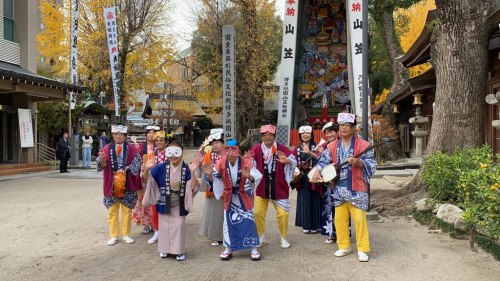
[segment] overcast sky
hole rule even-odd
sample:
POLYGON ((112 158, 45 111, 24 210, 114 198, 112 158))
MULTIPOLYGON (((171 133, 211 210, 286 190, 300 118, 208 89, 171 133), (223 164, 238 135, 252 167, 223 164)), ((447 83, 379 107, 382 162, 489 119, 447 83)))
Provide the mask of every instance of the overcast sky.
MULTIPOLYGON (((194 17, 192 12, 199 0, 172 0, 172 7, 171 11, 172 15, 168 17, 171 18, 173 22, 171 28, 171 32, 175 35, 177 42, 176 46, 179 52, 189 47, 190 43, 191 35, 195 27, 193 19, 194 17)), ((276 0, 276 8, 281 16, 283 9, 285 0, 276 0)))

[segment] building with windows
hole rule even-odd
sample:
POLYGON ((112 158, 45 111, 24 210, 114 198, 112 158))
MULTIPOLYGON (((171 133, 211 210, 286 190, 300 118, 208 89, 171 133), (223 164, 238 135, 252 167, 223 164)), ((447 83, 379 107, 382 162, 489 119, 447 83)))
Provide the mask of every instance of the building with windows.
POLYGON ((0 0, 0 8, 3 18, 0 22, 0 155, 0 163, 27 163, 34 162, 34 148, 37 144, 37 103, 46 101, 67 99, 70 91, 81 93, 83 88, 44 77, 37 74, 37 61, 36 36, 40 28, 40 14, 37 1, 21 0, 0 0), (26 109, 30 110, 32 128, 20 127, 19 110, 26 109), (27 131, 32 131, 33 139, 33 147, 21 147, 21 137, 27 131))

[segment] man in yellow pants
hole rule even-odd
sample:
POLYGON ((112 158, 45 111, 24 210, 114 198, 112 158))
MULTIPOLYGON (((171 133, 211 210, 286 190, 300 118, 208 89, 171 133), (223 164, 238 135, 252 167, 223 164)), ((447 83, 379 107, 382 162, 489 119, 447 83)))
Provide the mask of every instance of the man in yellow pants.
POLYGON ((369 237, 366 219, 366 210, 368 210, 369 199, 368 188, 370 178, 376 170, 376 164, 372 149, 356 158, 354 157, 367 149, 371 144, 355 136, 356 124, 355 114, 340 113, 337 120, 339 125, 339 135, 340 139, 330 143, 322 154, 317 163, 317 170, 311 182, 321 182, 322 178, 320 172, 327 165, 332 163, 336 165, 343 163, 348 163, 339 168, 339 179, 336 183, 332 195, 335 207, 335 217, 334 222, 337 234, 337 243, 339 248, 334 255, 338 257, 342 257, 352 253, 348 229, 349 215, 353 219, 356 232, 356 237, 358 256, 358 260, 362 262, 367 262, 369 258, 368 254, 370 250, 369 237))
POLYGON ((265 226, 265 219, 268 207, 269 201, 272 202, 277 214, 278 224, 281 236, 281 248, 289 248, 290 244, 287 239, 288 219, 288 214, 290 210, 289 191, 289 187, 293 177, 293 173, 296 166, 296 161, 294 155, 286 146, 276 143, 276 128, 271 125, 266 125, 261 127, 260 131, 262 139, 262 143, 256 145, 250 149, 256 163, 257 170, 264 176, 256 189, 256 194, 254 202, 254 214, 260 243, 259 247, 265 246, 267 243, 264 236, 265 226))
POLYGON ((97 159, 98 170, 103 170, 103 193, 104 197, 103 202, 108 209, 108 222, 110 238, 107 243, 108 246, 112 246, 118 243, 120 234, 122 238, 122 241, 128 244, 134 243, 134 240, 129 236, 131 224, 131 214, 137 200, 137 195, 136 191, 141 188, 139 174, 141 163, 141 158, 136 148, 126 142, 127 127, 120 125, 112 125, 113 142, 107 145, 102 148, 97 159), (119 229, 119 211, 121 208, 121 232, 119 229))

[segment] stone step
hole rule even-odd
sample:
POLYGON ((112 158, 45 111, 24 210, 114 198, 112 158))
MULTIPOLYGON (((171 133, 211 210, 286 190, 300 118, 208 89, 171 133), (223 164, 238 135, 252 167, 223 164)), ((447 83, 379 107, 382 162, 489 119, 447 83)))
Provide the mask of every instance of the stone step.
POLYGON ((35 164, 19 164, 22 165, 26 165, 28 166, 20 167, 16 167, 8 169, 7 169, 2 165, 0 168, 0 176, 14 175, 16 174, 31 173, 38 172, 47 171, 51 170, 51 167, 39 164, 33 163, 35 164))

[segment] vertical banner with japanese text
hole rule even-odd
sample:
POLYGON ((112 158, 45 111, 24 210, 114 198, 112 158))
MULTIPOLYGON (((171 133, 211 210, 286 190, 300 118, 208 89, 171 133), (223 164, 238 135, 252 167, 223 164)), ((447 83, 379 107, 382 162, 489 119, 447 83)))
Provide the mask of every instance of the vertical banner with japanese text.
POLYGON ((113 87, 114 98, 115 108, 115 116, 120 116, 120 98, 118 90, 118 39, 117 32, 116 11, 116 7, 114 6, 105 8, 104 9, 104 13, 109 54, 110 60, 111 72, 113 87))
MULTIPOLYGON (((79 0, 72 0, 71 33, 71 38, 70 67, 71 83, 76 85, 78 83, 77 62, 77 52, 78 30, 78 20, 79 12, 78 14, 79 4, 79 0)), ((77 93, 73 92, 70 92, 70 108, 75 110, 76 105, 76 101, 77 93)))
POLYGON ((235 71, 235 30, 234 26, 224 26, 223 29, 222 39, 223 51, 222 57, 223 71, 223 127, 225 139, 231 139, 236 138, 235 129, 235 84, 236 80, 235 71))
POLYGON ((33 130, 31 110, 29 109, 24 109, 18 108, 19 131, 20 133, 20 144, 21 148, 34 147, 34 141, 33 130))
POLYGON ((290 138, 290 129, 292 118, 292 107, 294 83, 294 76, 296 52, 297 28, 299 0, 285 0, 283 36, 281 59, 281 72, 279 84, 278 122, 277 125, 277 141, 288 146, 290 138))
POLYGON ((352 108, 353 113, 362 119, 362 113, 363 67, 363 28, 367 28, 367 26, 363 26, 362 17, 362 9, 369 7, 362 7, 362 0, 348 0, 347 10, 348 12, 348 18, 347 16, 349 31, 349 49, 351 61, 350 62, 351 66, 350 69, 352 72, 350 77, 349 77, 352 87, 351 95, 354 95, 351 99, 353 103, 352 108))

